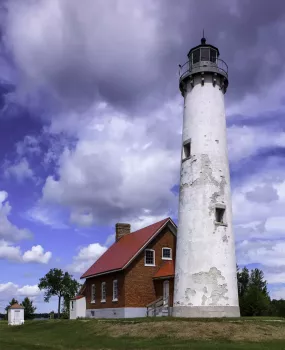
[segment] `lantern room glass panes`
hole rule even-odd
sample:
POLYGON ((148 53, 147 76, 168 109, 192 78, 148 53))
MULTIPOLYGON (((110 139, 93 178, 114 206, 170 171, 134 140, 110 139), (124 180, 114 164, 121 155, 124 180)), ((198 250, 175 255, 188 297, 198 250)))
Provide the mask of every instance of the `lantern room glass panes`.
POLYGON ((217 51, 213 49, 210 49, 210 61, 215 63, 216 61, 217 55, 217 51))
POLYGON ((201 61, 209 61, 210 59, 210 49, 208 48, 201 48, 201 61))
POLYGON ((198 50, 193 51, 192 56, 193 64, 198 63, 199 63, 200 59, 200 49, 196 49, 198 50))
POLYGON ((215 49, 208 47, 203 47, 193 51, 192 56, 192 64, 196 64, 202 61, 209 61, 215 63, 217 62, 217 52, 215 49))

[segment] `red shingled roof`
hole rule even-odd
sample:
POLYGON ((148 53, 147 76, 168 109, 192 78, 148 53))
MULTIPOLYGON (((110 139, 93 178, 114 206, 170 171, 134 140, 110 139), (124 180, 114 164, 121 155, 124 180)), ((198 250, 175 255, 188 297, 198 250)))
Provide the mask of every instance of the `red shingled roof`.
POLYGON ((173 260, 170 261, 165 261, 160 268, 155 274, 153 277, 154 278, 160 278, 173 276, 174 278, 174 270, 175 272, 173 260))
POLYGON ((94 263, 81 277, 82 278, 93 276, 98 274, 110 272, 116 270, 121 270, 129 263, 131 259, 135 257, 139 251, 170 221, 172 224, 173 222, 169 217, 163 220, 139 230, 124 236, 116 242, 94 263))

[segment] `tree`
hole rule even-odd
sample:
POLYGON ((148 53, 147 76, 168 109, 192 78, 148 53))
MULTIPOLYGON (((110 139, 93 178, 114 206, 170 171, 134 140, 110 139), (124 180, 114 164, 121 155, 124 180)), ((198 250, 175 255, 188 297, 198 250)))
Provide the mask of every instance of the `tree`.
POLYGON ((75 296, 77 292, 79 287, 79 283, 67 272, 64 273, 61 269, 54 268, 49 271, 44 277, 40 279, 40 282, 37 287, 41 290, 45 290, 44 297, 44 301, 48 303, 52 296, 58 296, 58 319, 60 316, 61 306, 61 302, 62 298, 66 299, 67 298, 71 298, 75 296))
POLYGON ((19 304, 19 303, 15 298, 11 298, 13 299, 8 303, 10 304, 6 306, 5 311, 7 312, 10 306, 12 306, 14 304, 19 304))
POLYGON ((245 266, 241 272, 237 269, 238 289, 240 310, 242 316, 260 316, 269 313, 270 305, 270 299, 269 294, 267 288, 267 283, 264 279, 264 275, 262 271, 256 268, 249 273, 249 271, 245 266))
POLYGON ((35 315, 34 314, 36 307, 33 306, 33 301, 27 297, 23 300, 22 305, 24 307, 25 319, 33 319, 35 315))

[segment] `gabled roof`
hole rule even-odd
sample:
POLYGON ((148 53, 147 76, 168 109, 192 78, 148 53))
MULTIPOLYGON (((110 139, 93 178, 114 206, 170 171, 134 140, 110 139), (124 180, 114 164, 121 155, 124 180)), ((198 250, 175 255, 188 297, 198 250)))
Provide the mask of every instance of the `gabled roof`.
POLYGON ((170 277, 174 277, 174 273, 175 269, 174 268, 174 264, 173 260, 169 260, 171 261, 165 261, 160 268, 155 274, 153 277, 154 279, 161 278, 170 277))
POLYGON ((24 309, 24 307, 23 306, 16 303, 12 305, 8 308, 11 309, 24 309))
POLYGON ((114 243, 87 271, 80 277, 85 278, 97 275, 111 272, 124 269, 140 252, 167 224, 171 224, 176 228, 175 223, 169 217, 163 220, 158 222, 139 230, 132 233, 126 235, 119 239, 119 241, 114 243))

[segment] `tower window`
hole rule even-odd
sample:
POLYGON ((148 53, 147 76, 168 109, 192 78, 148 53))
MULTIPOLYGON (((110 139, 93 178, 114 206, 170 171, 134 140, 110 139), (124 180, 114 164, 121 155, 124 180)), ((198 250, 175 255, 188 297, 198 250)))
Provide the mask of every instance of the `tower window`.
POLYGON ((221 208, 217 207, 215 209, 215 216, 216 222, 220 224, 224 224, 225 218, 225 208, 221 208))
POLYGON ((216 50, 212 49, 210 49, 210 61, 215 63, 216 62, 217 54, 216 50))
POLYGON ((209 61, 209 59, 210 53, 209 48, 201 48, 201 61, 209 61))
POLYGON ((192 56, 193 64, 195 64, 199 62, 200 60, 200 49, 196 49, 198 50, 193 51, 192 56))
POLYGON ((191 154, 191 140, 188 140, 183 143, 183 155, 182 160, 186 160, 186 159, 190 158, 191 154))

